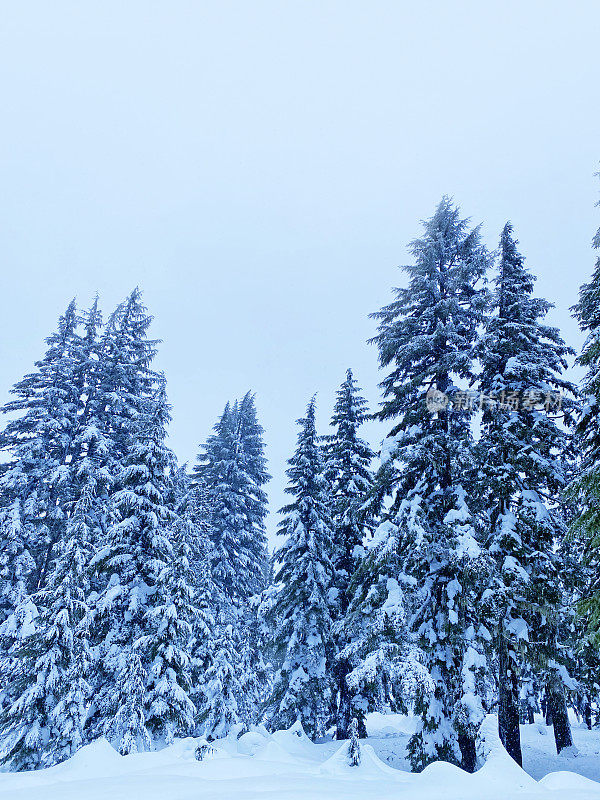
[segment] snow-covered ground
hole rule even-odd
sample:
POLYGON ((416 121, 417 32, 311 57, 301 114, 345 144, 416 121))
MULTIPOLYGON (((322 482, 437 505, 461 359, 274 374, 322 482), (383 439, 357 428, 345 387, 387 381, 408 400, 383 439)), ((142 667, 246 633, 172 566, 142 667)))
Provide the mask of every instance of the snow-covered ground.
POLYGON ((393 800, 492 800, 535 799, 600 800, 600 784, 589 778, 600 780, 600 732, 574 728, 574 739, 580 755, 560 758, 555 756, 552 732, 540 723, 523 728, 525 771, 518 769, 498 742, 493 716, 484 721, 485 751, 489 754, 483 767, 472 776, 451 765, 437 762, 418 775, 407 773, 404 752, 413 721, 402 716, 374 714, 369 719, 369 739, 362 744, 362 763, 356 769, 347 765, 345 744, 337 742, 313 744, 299 730, 281 731, 271 735, 259 730, 213 743, 214 751, 201 762, 194 758, 199 739, 184 739, 161 751, 121 757, 102 739, 80 750, 72 759, 58 766, 38 772, 0 774, 0 800, 130 800, 324 800, 393 800))

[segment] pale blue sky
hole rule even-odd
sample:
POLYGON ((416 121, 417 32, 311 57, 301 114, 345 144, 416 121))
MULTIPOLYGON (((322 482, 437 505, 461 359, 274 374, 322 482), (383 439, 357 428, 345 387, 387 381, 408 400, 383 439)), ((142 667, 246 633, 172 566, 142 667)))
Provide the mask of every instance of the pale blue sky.
MULTIPOLYGON (((319 422, 327 422, 335 389, 351 365, 372 403, 378 399, 376 351, 365 343, 375 330, 367 315, 390 299, 390 288, 401 279, 396 266, 407 261, 406 247, 444 192, 452 195, 474 222, 484 221, 484 238, 495 248, 501 226, 510 218, 532 269, 539 275, 538 291, 557 303, 553 317, 573 344, 581 342, 567 311, 594 265, 590 241, 600 221, 595 204, 600 184, 593 176, 600 158, 599 66, 600 6, 594 1, 389 2, 348 0, 168 2, 32 2, 12 0, 0 8, 0 260, 4 278, 0 295, 0 397, 33 363, 71 295, 87 305, 97 290, 107 311, 138 283, 155 318, 153 333, 164 340, 158 363, 166 372, 174 416, 170 442, 180 458, 191 460, 226 402, 252 387, 267 436, 273 508, 283 504, 284 464, 295 444, 295 424, 313 391, 319 393, 319 422)), ((375 442, 382 432, 373 426, 369 434, 375 442)))

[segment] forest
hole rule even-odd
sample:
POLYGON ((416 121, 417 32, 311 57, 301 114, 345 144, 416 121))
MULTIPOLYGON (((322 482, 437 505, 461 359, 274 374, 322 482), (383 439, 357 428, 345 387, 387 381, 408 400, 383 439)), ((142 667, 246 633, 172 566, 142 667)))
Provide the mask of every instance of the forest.
POLYGON ((328 430, 317 430, 313 389, 308 385, 287 472, 289 503, 279 512, 278 547, 270 553, 266 531, 268 467, 255 394, 229 400, 192 466, 179 463, 166 438, 171 414, 165 377, 153 366, 159 343, 151 338, 151 317, 137 288, 106 317, 98 299, 87 310, 70 301, 36 366, 10 390, 0 442, 0 755, 5 770, 36 770, 56 765, 102 736, 122 755, 162 748, 185 736, 203 736, 208 743, 259 724, 272 732, 297 725, 315 742, 333 736, 358 748, 369 712, 411 713, 418 719, 407 749, 415 773, 441 759, 473 773, 480 762, 479 733, 486 714, 497 714, 500 739, 515 763, 522 764, 520 727, 542 711, 553 730, 557 754, 572 748, 571 713, 591 728, 598 723, 600 644, 600 258, 572 311, 586 339, 578 354, 546 320, 552 304, 539 296, 511 224, 505 224, 493 253, 455 203, 445 196, 409 247, 410 258, 387 305, 374 313, 373 357, 379 358, 381 398, 378 408, 368 408, 350 364, 337 395, 328 430), (369 419, 378 419, 388 433, 375 453, 360 428, 369 419))

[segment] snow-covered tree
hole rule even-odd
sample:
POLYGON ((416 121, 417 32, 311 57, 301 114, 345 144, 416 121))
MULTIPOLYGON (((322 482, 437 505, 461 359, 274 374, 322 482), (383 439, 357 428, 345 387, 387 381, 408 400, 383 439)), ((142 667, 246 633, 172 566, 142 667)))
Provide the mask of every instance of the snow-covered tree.
POLYGON ((326 438, 325 451, 325 476, 328 483, 332 518, 334 587, 337 591, 333 611, 335 620, 334 629, 337 650, 333 668, 337 685, 336 735, 339 740, 348 738, 353 712, 346 677, 352 668, 350 662, 339 654, 348 643, 344 622, 349 603, 349 584, 363 552, 363 539, 370 520, 363 507, 372 484, 370 466, 374 455, 368 444, 360 438, 359 431, 367 416, 366 402, 361 396, 352 372, 348 368, 345 380, 338 391, 331 424, 335 432, 326 438))
POLYGON ((109 739, 114 743, 121 755, 147 751, 151 749, 151 738, 147 728, 144 708, 145 704, 147 675, 139 654, 131 647, 119 652, 117 668, 118 680, 115 689, 117 691, 116 712, 107 722, 105 732, 109 739))
POLYGON ((201 716, 206 703, 204 688, 206 684, 206 673, 210 664, 214 648, 215 628, 214 613, 219 604, 216 600, 217 590, 213 580, 213 562, 216 554, 210 538, 211 526, 211 508, 209 495, 204 486, 198 485, 189 488, 179 507, 179 536, 188 553, 190 575, 188 580, 193 592, 192 636, 189 647, 191 684, 190 697, 197 711, 197 716, 201 716))
MULTIPOLYGON (((95 730, 106 729, 117 710, 116 701, 124 654, 138 647, 138 642, 144 635, 149 621, 166 600, 160 582, 163 571, 174 557, 168 533, 175 516, 165 503, 173 456, 164 441, 169 414, 163 386, 153 400, 146 400, 131 421, 129 452, 120 471, 114 478, 112 502, 117 519, 108 532, 107 542, 95 555, 91 565, 98 571, 98 581, 101 587, 95 602, 95 615, 99 626, 101 657, 95 730)), ((148 655, 139 644, 143 671, 150 671, 148 655)))
POLYGON ((178 521, 171 529, 172 560, 163 566, 157 577, 152 598, 152 604, 146 613, 145 633, 136 643, 137 648, 144 653, 149 667, 149 680, 146 724, 154 739, 171 744, 175 736, 184 736, 192 733, 194 726, 195 707, 190 698, 191 682, 191 649, 196 608, 195 588, 193 584, 190 563, 192 548, 183 526, 178 521))
POLYGON ((14 702, 5 709, 2 720, 3 734, 2 759, 16 769, 33 769, 54 764, 72 755, 84 742, 83 732, 90 695, 90 687, 87 680, 91 658, 88 645, 90 619, 84 587, 87 556, 82 542, 74 535, 69 541, 60 545, 60 551, 45 587, 34 596, 40 612, 28 636, 24 638, 16 652, 12 671, 14 702))
POLYGON ((268 716, 272 728, 289 728, 298 718, 309 737, 316 738, 323 734, 329 721, 332 693, 330 662, 332 654, 331 611, 333 580, 333 549, 331 523, 326 482, 323 475, 324 463, 315 423, 315 398, 308 405, 306 416, 298 422, 300 428, 296 452, 290 460, 287 472, 290 482, 286 491, 293 496, 293 502, 281 509, 284 516, 278 533, 286 538, 277 556, 281 565, 275 579, 282 584, 272 611, 275 645, 281 660, 268 706, 268 716))
POLYGON ((358 722, 356 718, 353 718, 350 725, 349 731, 350 735, 350 739, 348 747, 348 762, 350 766, 359 766, 361 761, 361 749, 359 739, 358 726, 358 722))
POLYGON ((522 659, 540 669, 547 663, 558 658, 553 642, 562 599, 557 548, 566 527, 556 501, 566 482, 562 455, 568 442, 561 421, 569 422, 571 402, 564 394, 573 388, 562 376, 569 350, 557 330, 542 322, 552 304, 533 296, 534 280, 517 248, 510 223, 501 234, 498 272, 495 282, 492 314, 488 318, 481 348, 482 371, 479 381, 483 408, 478 495, 488 528, 486 546, 495 563, 494 579, 484 600, 498 658, 499 714, 499 735, 513 759, 521 764, 519 721, 519 674, 522 659))
POLYGON ((488 297, 483 283, 490 259, 480 239, 478 227, 471 230, 447 197, 443 199, 425 227, 423 236, 412 243, 413 265, 403 268, 408 275, 408 287, 397 289, 395 301, 373 316, 380 321, 376 342, 382 368, 393 367, 381 384, 385 396, 378 417, 395 423, 385 444, 386 457, 377 477, 375 495, 390 498, 383 521, 393 527, 384 536, 396 541, 402 563, 397 580, 405 573, 417 581, 419 600, 411 622, 434 684, 433 694, 423 694, 416 706, 421 722, 408 747, 413 767, 420 768, 437 759, 453 761, 472 771, 475 764, 475 732, 483 715, 475 684, 481 648, 470 617, 476 607, 479 577, 486 572, 470 505, 471 477, 475 472, 470 424, 472 411, 457 399, 474 377, 474 350, 488 297))
MULTIPOLYGON (((585 369, 583 388, 584 403, 577 427, 578 447, 582 460, 580 473, 569 488, 569 494, 577 503, 577 515, 572 526, 572 533, 583 545, 583 558, 591 576, 580 609, 585 624, 587 640, 597 648, 600 644, 600 581, 598 577, 598 565, 600 561, 600 256, 590 280, 580 288, 579 302, 572 308, 586 339, 578 360, 579 365, 585 369)), ((593 239, 593 247, 600 251, 600 228, 593 239)))
MULTIPOLYGON (((3 468, 0 480, 0 503, 5 509, 11 506, 13 514, 12 542, 5 545, 2 551, 2 565, 6 580, 11 581, 18 573, 28 592, 32 592, 43 583, 50 566, 53 545, 63 534, 69 499, 69 477, 71 472, 72 444, 75 431, 78 427, 78 412, 80 408, 80 387, 78 381, 76 355, 81 340, 78 332, 79 318, 73 300, 59 320, 57 331, 46 340, 48 347, 44 357, 36 363, 36 371, 25 376, 10 392, 16 397, 4 406, 3 411, 12 414, 0 438, 1 447, 8 459, 8 465, 3 468), (21 519, 13 517, 16 511, 21 519)), ((4 600, 8 599, 12 589, 5 584, 1 587, 4 600)))
POLYGON ((212 508, 212 537, 216 552, 215 567, 215 579, 226 603, 243 604, 251 595, 261 590, 266 558, 265 520, 267 499, 262 487, 269 478, 265 468, 264 447, 261 428, 257 420, 253 396, 249 392, 240 403, 228 404, 204 447, 204 451, 195 470, 195 476, 209 492, 212 508))
POLYGON ((199 720, 203 725, 203 734, 209 741, 226 736, 240 720, 238 702, 242 689, 239 679, 239 639, 232 625, 226 621, 220 628, 212 643, 209 666, 204 675, 205 686, 203 690, 205 698, 204 706, 200 709, 199 720))

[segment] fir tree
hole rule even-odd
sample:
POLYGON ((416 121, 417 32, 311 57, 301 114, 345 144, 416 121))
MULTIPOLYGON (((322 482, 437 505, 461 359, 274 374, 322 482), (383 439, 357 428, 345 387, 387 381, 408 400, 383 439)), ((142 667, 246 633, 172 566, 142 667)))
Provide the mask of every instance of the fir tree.
POLYGON ((359 741, 358 726, 358 722, 356 718, 353 718, 350 725, 350 741, 348 747, 348 761, 350 766, 359 766, 361 761, 361 750, 359 741))
POLYGON ((564 413, 569 422, 569 399, 562 398, 563 409, 552 413, 556 398, 573 387, 561 377, 569 351, 557 330, 542 323, 552 304, 533 296, 534 278, 525 266, 512 234, 512 227, 507 223, 501 235, 499 270, 495 283, 494 310, 487 323, 481 350, 482 371, 480 382, 483 404, 479 493, 489 528, 487 546, 496 566, 495 578, 486 601, 498 659, 499 711, 499 735, 513 759, 522 764, 519 725, 519 672, 522 659, 543 669, 543 653, 548 664, 556 656, 553 633, 540 641, 547 631, 555 630, 562 600, 556 545, 564 534, 564 522, 555 506, 566 479, 561 459, 567 440, 563 428, 557 423, 564 413))
MULTIPOLYGON (((17 398, 4 405, 3 412, 17 415, 6 424, 0 442, 10 462, 1 475, 0 492, 3 507, 19 508, 18 537, 3 553, 4 571, 8 579, 18 572, 30 593, 42 584, 50 566, 52 548, 64 531, 69 493, 73 437, 78 425, 80 402, 76 356, 80 338, 77 331, 79 320, 73 300, 58 323, 58 330, 47 339, 48 348, 43 358, 36 365, 36 371, 25 376, 11 391, 17 398), (30 559, 29 555, 35 560, 35 569, 30 559)), ((7 598, 6 583, 2 594, 7 598)))
POLYGON ((179 524, 181 528, 181 538, 189 554, 190 575, 189 582, 193 590, 192 635, 190 645, 191 699, 200 717, 206 705, 206 696, 204 692, 207 671, 210 665, 214 650, 215 624, 213 605, 216 593, 213 576, 214 549, 210 538, 211 524, 210 502, 207 491, 200 485, 191 488, 185 497, 179 510, 179 524))
POLYGON ((46 585, 36 596, 37 607, 42 609, 34 627, 16 652, 13 676, 16 699, 4 712, 2 726, 5 737, 2 750, 2 759, 16 769, 33 769, 51 765, 72 755, 84 742, 83 730, 90 693, 87 677, 91 658, 88 647, 89 612, 83 587, 86 557, 77 538, 73 537, 64 545, 46 585))
MULTIPOLYGON (((578 303, 572 309, 581 329, 586 335, 584 346, 578 358, 579 365, 585 369, 583 388, 584 403, 577 427, 577 441, 582 460, 580 472, 569 488, 569 495, 577 504, 577 515, 572 525, 571 534, 582 546, 582 557, 590 577, 580 604, 581 617, 585 620, 585 629, 587 641, 596 648, 600 645, 600 581, 597 576, 600 559, 600 260, 599 256, 590 281, 581 287, 578 303)), ((600 251, 600 228, 593 239, 593 247, 600 251)))
POLYGON ((349 584, 363 551, 363 539, 369 520, 363 508, 364 501, 371 489, 372 481, 370 467, 373 457, 372 449, 359 437, 359 430, 367 416, 366 401, 361 397, 350 368, 338 392, 331 424, 335 432, 327 438, 325 447, 326 467, 325 473, 330 489, 333 536, 333 553, 334 587, 338 592, 334 611, 336 620, 334 627, 338 655, 335 662, 334 669, 337 685, 336 732, 337 739, 348 738, 353 711, 346 678, 351 669, 350 662, 338 654, 348 644, 343 621, 349 605, 349 584))
POLYGON ((453 381, 463 381, 463 387, 473 380, 474 349, 488 296, 482 284, 490 260, 476 229, 471 230, 446 197, 425 225, 424 236, 411 244, 415 263, 405 269, 409 278, 408 287, 396 290, 396 300, 373 316, 380 321, 376 339, 382 368, 393 367, 382 383, 384 397, 378 418, 395 422, 385 446, 389 454, 377 476, 376 497, 391 496, 384 534, 395 546, 402 562, 399 574, 408 574, 418 582, 419 601, 411 622, 435 684, 432 696, 423 695, 415 707, 422 721, 409 746, 412 766, 419 769, 436 759, 455 761, 472 771, 475 764, 475 730, 484 713, 475 692, 472 665, 481 649, 472 634, 479 629, 470 619, 479 589, 480 574, 484 573, 476 523, 470 512, 469 475, 475 471, 470 425, 471 410, 458 402, 460 388, 453 381), (427 404, 427 398, 443 402, 427 404))
POLYGON ((242 692, 238 677, 239 651, 239 641, 232 625, 225 621, 214 639, 210 659, 210 664, 205 674, 205 703, 198 718, 204 725, 203 732, 208 741, 225 737, 239 721, 238 699, 242 692))
POLYGON ((227 404, 213 434, 204 446, 204 452, 195 471, 195 476, 210 493, 212 508, 212 532, 216 553, 216 568, 215 579, 226 603, 240 604, 261 589, 266 557, 265 517, 267 499, 262 487, 269 478, 265 468, 264 447, 262 440, 262 429, 257 421, 253 397, 249 392, 239 404, 227 404))
POLYGON ((190 563, 191 546, 181 525, 177 523, 173 528, 174 535, 171 539, 173 560, 165 565, 158 574, 151 605, 146 614, 146 633, 137 642, 138 649, 144 652, 150 666, 148 706, 146 724, 154 739, 163 739, 167 745, 172 743, 175 736, 186 736, 193 732, 195 708, 189 696, 191 688, 191 660, 190 656, 195 612, 195 600, 190 563))
MULTIPOLYGON (((164 442, 169 414, 163 387, 152 401, 146 400, 144 408, 138 410, 131 422, 129 454, 121 470, 114 479, 112 501, 117 517, 108 534, 108 542, 95 556, 92 564, 99 572, 99 580, 104 582, 95 604, 95 611, 102 635, 101 646, 102 655, 96 728, 110 726, 112 716, 116 713, 115 700, 124 654, 137 647, 149 620, 166 599, 160 590, 160 577, 173 556, 168 527, 174 522, 173 512, 164 503, 169 490, 168 477, 174 458, 164 442)), ((149 665, 147 660, 141 664, 144 672, 148 672, 149 665)), ((145 656, 140 644, 140 658, 145 656)))
POLYGON ((115 715, 107 721, 106 732, 110 740, 114 742, 121 755, 147 751, 151 749, 151 738, 146 726, 144 709, 147 675, 139 655, 132 647, 119 653, 118 678, 116 689, 118 693, 115 715))
POLYGON ((282 662, 277 673, 268 709, 270 723, 273 728, 288 728, 299 718, 306 733, 313 739, 322 735, 328 723, 332 696, 332 684, 329 667, 332 652, 331 629, 331 600, 330 591, 333 587, 332 535, 326 483, 323 475, 324 465, 315 425, 315 399, 308 404, 306 417, 298 421, 300 428, 297 448, 287 471, 290 483, 286 491, 294 497, 293 502, 283 508, 284 517, 278 532, 287 539, 277 554, 281 566, 275 579, 283 584, 271 613, 274 624, 274 640, 282 662))

